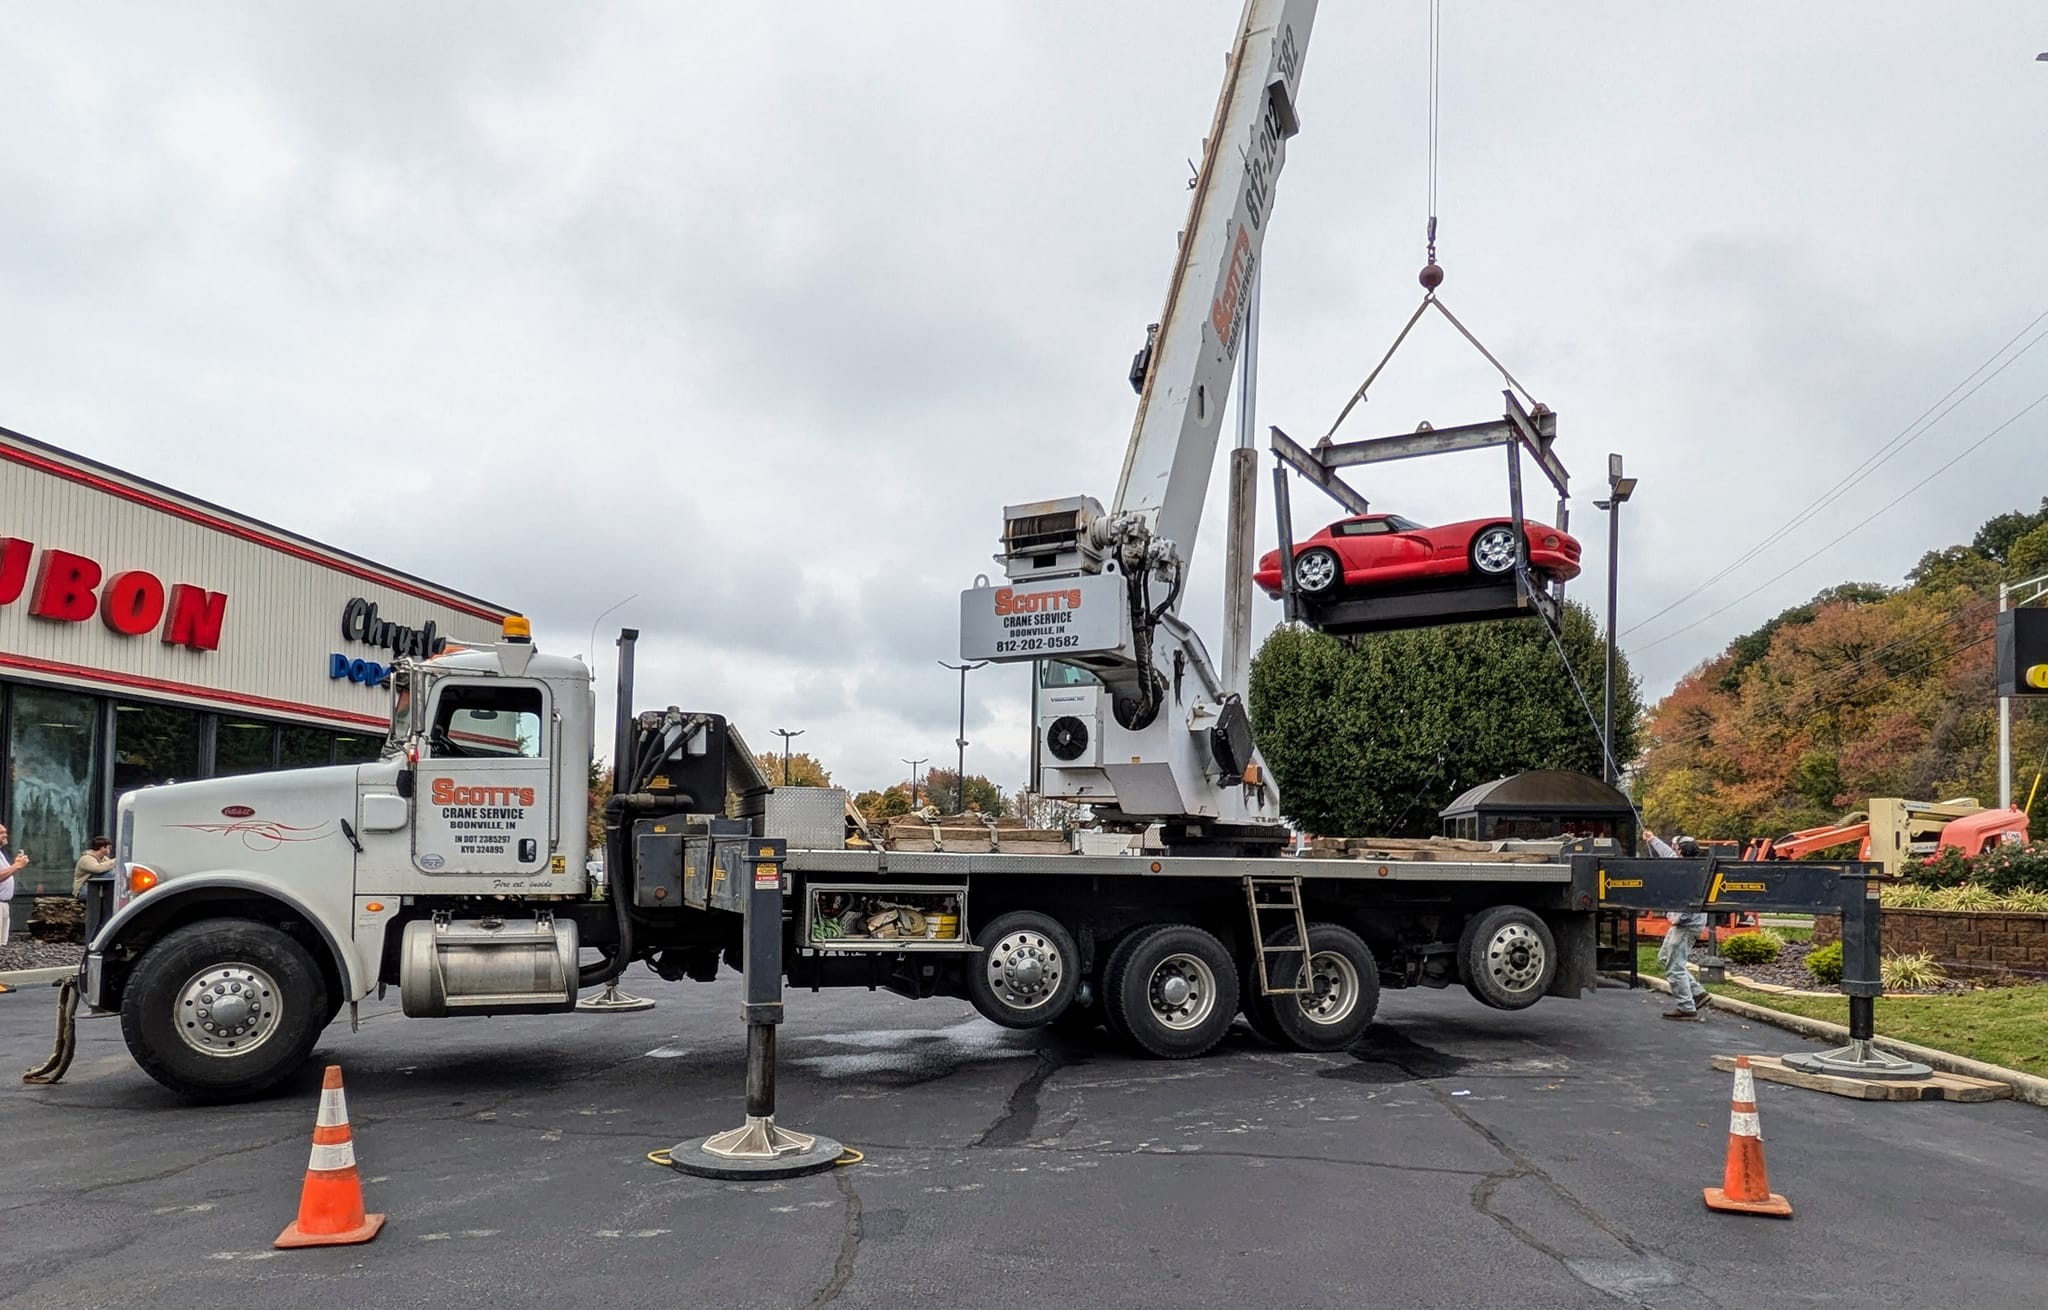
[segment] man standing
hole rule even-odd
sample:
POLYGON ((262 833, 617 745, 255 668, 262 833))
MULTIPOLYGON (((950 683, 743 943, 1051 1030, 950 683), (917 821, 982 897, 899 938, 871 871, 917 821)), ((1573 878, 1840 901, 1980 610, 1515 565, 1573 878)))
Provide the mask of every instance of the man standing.
POLYGON ((8 832, 4 824, 0 824, 0 947, 9 943, 11 903, 16 890, 16 875, 28 866, 30 859, 26 853, 12 854, 7 850, 8 832))
MULTIPOLYGON (((1664 1012, 1663 1017, 1672 1020, 1698 1021, 1700 1010, 1711 1004, 1711 995, 1689 970, 1688 963, 1695 940, 1709 928, 1709 916, 1702 911, 1672 913, 1667 916, 1670 925, 1659 949, 1659 962, 1665 968, 1672 995, 1677 1002, 1675 1009, 1664 1012)), ((1681 835, 1676 842, 1678 856, 1690 858, 1698 855, 1698 845, 1694 838, 1681 835)))

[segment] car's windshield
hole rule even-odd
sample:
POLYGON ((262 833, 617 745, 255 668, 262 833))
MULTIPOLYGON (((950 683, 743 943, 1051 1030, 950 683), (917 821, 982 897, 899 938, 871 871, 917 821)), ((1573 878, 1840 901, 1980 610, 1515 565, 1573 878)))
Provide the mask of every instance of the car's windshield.
POLYGON ((1400 532, 1417 531, 1422 530, 1424 525, 1398 515, 1386 515, 1386 521, 1392 530, 1400 532))

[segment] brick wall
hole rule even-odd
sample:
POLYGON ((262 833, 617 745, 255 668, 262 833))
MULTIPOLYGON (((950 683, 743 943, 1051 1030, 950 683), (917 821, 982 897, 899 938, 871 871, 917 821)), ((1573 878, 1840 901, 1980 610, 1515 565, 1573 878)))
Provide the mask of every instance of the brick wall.
MULTIPOLYGON (((1882 911, 1881 942, 1885 955, 1928 953, 1952 973, 2013 973, 2048 977, 2048 914, 1997 913, 1887 908, 1882 911)), ((1815 916, 1814 943, 1823 944, 1839 939, 1839 916, 1815 916)))

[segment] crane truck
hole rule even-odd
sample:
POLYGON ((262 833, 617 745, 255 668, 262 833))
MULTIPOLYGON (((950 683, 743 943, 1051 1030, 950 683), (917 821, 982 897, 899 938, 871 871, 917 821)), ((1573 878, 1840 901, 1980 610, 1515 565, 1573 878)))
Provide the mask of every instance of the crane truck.
MULTIPOLYGON (((573 1012, 579 995, 641 961, 664 978, 710 980, 742 962, 747 841, 783 837, 784 969, 793 987, 881 987, 910 997, 963 996, 992 1021, 1019 1029, 1096 1022, 1154 1057, 1193 1057, 1214 1048, 1239 1012, 1268 1039, 1303 1050, 1340 1050, 1364 1033, 1383 987, 1463 985, 1484 1004, 1510 1011, 1594 985, 1595 915, 1615 852, 1581 852, 1532 862, 1308 860, 1285 855, 1278 792, 1257 751, 1240 689, 1225 685, 1180 609, 1237 349, 1289 138, 1316 0, 1248 0, 1208 138, 1162 321, 1132 372, 1142 398, 1113 505, 1078 496, 1005 510, 1001 586, 982 580, 961 597, 963 657, 1032 662, 1041 674, 1038 791, 1090 805, 1106 821, 1159 828, 1161 854, 1031 854, 848 845, 842 792, 767 787, 733 726, 720 714, 633 706, 633 632, 622 633, 612 746, 616 792, 603 806, 606 885, 593 884, 586 819, 599 714, 588 668, 579 660, 536 650, 524 619, 509 621, 498 643, 397 662, 383 754, 363 765, 203 780, 133 791, 119 802, 111 895, 95 910, 79 985, 88 1005, 119 1013, 126 1044, 144 1070, 175 1091, 204 1100, 254 1096, 293 1074, 340 1011, 393 988, 412 1018, 573 1012)), ((1704 889, 1712 861, 1662 863, 1704 889)))

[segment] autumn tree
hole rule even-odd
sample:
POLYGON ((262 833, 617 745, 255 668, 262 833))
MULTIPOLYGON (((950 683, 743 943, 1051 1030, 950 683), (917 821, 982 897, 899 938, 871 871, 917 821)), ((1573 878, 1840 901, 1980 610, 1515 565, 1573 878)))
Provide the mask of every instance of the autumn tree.
POLYGON ((588 801, 587 826, 589 849, 593 856, 604 850, 604 830, 601 810, 614 791, 613 771, 602 758, 593 757, 589 763, 587 773, 587 793, 588 801))
POLYGON ((898 783, 886 789, 862 791, 853 798, 853 803, 871 823, 909 814, 912 808, 910 789, 907 783, 898 783))
MULTIPOLYGON (((1978 530, 1971 543, 1927 552, 1898 589, 1861 584, 1832 588, 1734 640, 1721 655, 1690 672, 1652 712, 1638 795, 1649 827, 1728 839, 1772 835, 1833 821, 1876 795, 1928 800, 1970 795, 1990 800, 1998 795, 1991 639, 1997 582, 2048 569, 2048 506, 2041 516, 2018 512, 1995 517, 1978 530)), ((2015 758, 2026 759, 2048 751, 2048 707, 2020 704, 2014 714, 2015 758)))
MULTIPOLYGON (((1587 711, 1603 702, 1604 644, 1590 612, 1568 603, 1558 644, 1541 620, 1525 619, 1336 638, 1294 627, 1276 630, 1253 661, 1250 709, 1260 748, 1278 784, 1286 816, 1314 833, 1329 835, 1423 836, 1440 831, 1439 811, 1465 789, 1528 769, 1558 768, 1600 774, 1602 753, 1598 722, 1587 711), (1582 701, 1557 647, 1560 643, 1585 695, 1582 701)), ((1641 708, 1636 683, 1623 660, 1617 669, 1616 758, 1625 765, 1635 754, 1641 708)))
POLYGON ((831 775, 818 760, 806 753, 792 753, 787 759, 787 776, 785 776, 785 758, 772 750, 756 753, 755 760, 763 775, 773 785, 799 787, 831 787, 831 775))
POLYGON ((932 767, 924 774, 923 783, 927 803, 943 813, 961 813, 970 808, 993 817, 1006 817, 1010 811, 1009 804, 998 787, 984 775, 966 774, 966 805, 962 806, 956 771, 932 767))

